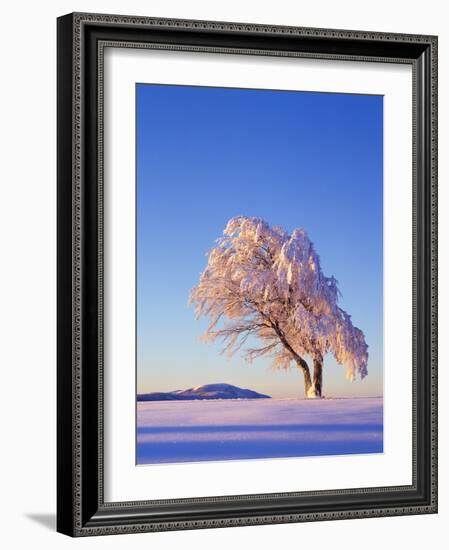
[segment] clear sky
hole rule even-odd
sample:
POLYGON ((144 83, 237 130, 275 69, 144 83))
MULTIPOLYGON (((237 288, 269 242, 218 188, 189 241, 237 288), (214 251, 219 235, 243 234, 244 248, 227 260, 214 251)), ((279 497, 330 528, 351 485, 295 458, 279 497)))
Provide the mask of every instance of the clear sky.
POLYGON ((252 389, 276 397, 304 397, 302 374, 294 367, 288 372, 270 370, 270 359, 257 359, 249 366, 239 354, 230 359, 220 354, 219 343, 205 344, 198 341, 208 322, 195 320, 193 309, 188 307, 188 295, 207 263, 206 255, 222 232, 228 220, 237 215, 261 217, 271 225, 280 225, 290 232, 297 227, 305 227, 319 254, 324 274, 336 276, 341 293, 340 305, 352 315, 353 323, 364 332, 369 348, 368 377, 350 384, 345 378, 345 369, 330 356, 325 357, 322 392, 327 396, 382 395, 383 318, 383 98, 379 96, 138 84, 136 88, 137 158, 137 360, 138 392, 167 391, 223 382, 252 389))

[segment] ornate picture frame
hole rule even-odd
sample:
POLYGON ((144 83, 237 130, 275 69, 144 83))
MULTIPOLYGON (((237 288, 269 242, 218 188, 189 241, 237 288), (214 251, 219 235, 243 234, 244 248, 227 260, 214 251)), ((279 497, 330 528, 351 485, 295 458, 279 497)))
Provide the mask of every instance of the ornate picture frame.
POLYGON ((58 18, 58 205, 58 426, 58 460, 57 531, 72 536, 85 536, 153 531, 176 530, 431 513, 437 513, 437 37, 433 36, 292 27, 80 13, 74 13, 58 18), (104 316, 104 243, 104 52, 107 47, 217 53, 225 55, 265 56, 408 65, 412 70, 412 182, 413 194, 412 217, 412 339, 410 343, 412 362, 412 415, 411 484, 285 492, 193 497, 158 499, 149 492, 146 500, 105 501, 104 442, 105 411, 104 316))

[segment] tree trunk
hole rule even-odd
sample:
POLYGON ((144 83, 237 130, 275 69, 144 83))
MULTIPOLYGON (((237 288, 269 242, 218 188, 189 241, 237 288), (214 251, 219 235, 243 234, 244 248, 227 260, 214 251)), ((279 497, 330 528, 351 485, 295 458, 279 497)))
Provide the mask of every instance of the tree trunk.
POLYGON ((310 392, 312 388, 312 381, 310 373, 309 367, 306 361, 299 356, 296 356, 295 359, 296 362, 298 367, 302 370, 304 378, 304 382, 305 392, 306 397, 309 397, 310 392))
POLYGON ((314 360, 313 380, 313 384, 315 391, 315 396, 317 397, 321 397, 322 395, 322 366, 323 368, 322 361, 314 360))
POLYGON ((306 397, 309 397, 309 393, 312 387, 312 383, 309 369, 307 366, 306 368, 302 367, 304 377, 305 393, 306 397))
POLYGON ((307 362, 301 358, 296 360, 298 367, 302 369, 304 377, 305 390, 305 394, 307 398, 322 398, 322 368, 323 364, 322 360, 314 360, 313 379, 313 383, 312 381, 309 368, 307 362))
MULTIPOLYGON (((279 339, 284 346, 290 353, 293 358, 297 364, 298 368, 302 369, 304 377, 305 391, 306 398, 310 398, 321 397, 321 392, 318 396, 315 390, 314 384, 312 384, 310 372, 309 367, 306 361, 297 353, 295 351, 286 339, 284 334, 277 323, 269 321, 272 329, 273 329, 279 338, 279 339)), ((321 389, 321 383, 320 386, 321 389)))

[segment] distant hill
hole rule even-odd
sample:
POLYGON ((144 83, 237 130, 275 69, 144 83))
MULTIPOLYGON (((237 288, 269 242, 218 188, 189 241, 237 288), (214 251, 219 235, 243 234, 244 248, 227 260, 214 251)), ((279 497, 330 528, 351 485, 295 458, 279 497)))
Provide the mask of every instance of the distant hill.
POLYGON ((165 401, 196 400, 231 399, 252 399, 271 398, 271 396, 266 395, 247 389, 240 388, 229 384, 221 383, 217 384, 209 384, 194 388, 190 388, 185 390, 178 390, 170 392, 156 392, 137 395, 137 401, 165 401))

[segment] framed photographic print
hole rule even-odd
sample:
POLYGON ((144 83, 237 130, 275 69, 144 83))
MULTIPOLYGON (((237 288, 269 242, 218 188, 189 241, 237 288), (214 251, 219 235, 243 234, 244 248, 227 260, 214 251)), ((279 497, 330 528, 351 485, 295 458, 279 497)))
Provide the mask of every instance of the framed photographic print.
POLYGON ((437 37, 78 13, 58 18, 58 532, 78 536, 426 513, 437 512, 437 37))

